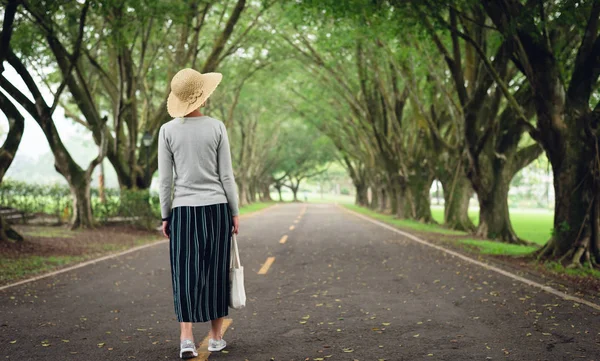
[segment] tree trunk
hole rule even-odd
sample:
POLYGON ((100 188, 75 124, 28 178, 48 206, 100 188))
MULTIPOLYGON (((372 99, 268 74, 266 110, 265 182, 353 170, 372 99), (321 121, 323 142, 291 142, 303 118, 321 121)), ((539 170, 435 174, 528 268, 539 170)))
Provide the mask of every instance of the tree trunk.
POLYGON ((369 208, 372 210, 376 210, 379 205, 379 191, 378 187, 372 186, 371 187, 371 201, 369 204, 369 208))
POLYGON ((553 234, 550 240, 539 252, 540 258, 557 260, 565 263, 571 267, 580 267, 586 261, 597 266, 600 262, 598 231, 598 209, 600 190, 598 186, 598 173, 596 153, 593 148, 595 141, 591 139, 579 140, 574 137, 573 141, 564 147, 564 157, 561 162, 555 158, 553 163, 555 198, 555 210, 553 234))
MULTIPOLYGON (((6 172, 12 163, 21 141, 24 130, 24 118, 8 98, 0 91, 0 109, 5 115, 8 121, 10 127, 4 143, 0 149, 0 184, 6 172)), ((8 240, 22 241, 23 237, 20 235, 0 216, 0 241, 10 241, 8 240)), ((3 61, 0 61, 1 68, 3 61)))
POLYGON ((378 211, 384 214, 387 210, 388 204, 388 194, 384 186, 379 189, 379 200, 378 211))
POLYGON ((247 190, 247 186, 246 181, 240 178, 237 178, 236 181, 238 186, 239 194, 239 206, 242 207, 247 205, 248 203, 247 190))
POLYGON ((299 189, 299 185, 297 186, 292 186, 291 189, 293 193, 293 200, 294 202, 298 202, 299 201, 297 197, 297 193, 299 189))
POLYGON ((256 201, 257 188, 255 182, 252 182, 249 186, 249 200, 248 198, 249 203, 255 203, 256 201))
POLYGON ((477 228, 476 234, 481 237, 498 240, 503 242, 519 244, 525 243, 515 233, 511 225, 507 198, 510 179, 503 179, 499 178, 495 183, 492 192, 478 192, 478 198, 480 206, 479 219, 479 224, 477 228))
POLYGON ((410 212, 404 214, 410 218, 425 223, 436 223, 431 214, 431 209, 430 190, 434 179, 433 174, 427 174, 424 172, 415 176, 411 176, 407 185, 406 192, 406 201, 407 201, 405 209, 410 212))
POLYGON ((272 202, 273 200, 270 193, 270 185, 266 183, 265 183, 261 185, 261 194, 260 201, 263 202, 272 202))
POLYGON ((15 241, 20 242, 24 240, 22 236, 11 227, 5 219, 1 216, 0 217, 0 241, 4 242, 5 241, 15 241))
POLYGON ((276 184, 275 187, 278 193, 279 201, 279 202, 283 202, 282 193, 282 185, 276 184))
POLYGON ((359 206, 364 207, 368 206, 368 199, 367 194, 368 188, 365 183, 360 183, 356 184, 355 182, 356 193, 355 200, 355 204, 359 206))
POLYGON ((509 243, 522 244, 528 243, 516 236, 511 224, 508 205, 508 193, 511 181, 515 174, 538 157, 542 150, 538 145, 531 145, 516 152, 517 143, 510 147, 506 148, 503 153, 504 157, 500 157, 494 152, 480 154, 478 171, 471 173, 470 178, 477 194, 480 207, 479 223, 476 234, 481 237, 498 240, 509 243))
POLYGON ((473 193, 473 189, 469 180, 464 174, 461 168, 455 179, 448 177, 449 179, 440 178, 440 182, 442 183, 444 200, 444 224, 449 228, 469 232, 475 231, 475 226, 468 215, 469 202, 473 193))
POLYGON ((406 187, 400 187, 396 190, 395 195, 396 205, 397 203, 396 212, 392 211, 392 214, 395 214, 397 218, 402 219, 407 218, 407 214, 410 214, 409 205, 407 201, 407 191, 406 187))
POLYGON ((71 221, 71 229, 80 228, 92 228, 94 225, 94 221, 92 211, 90 193, 90 187, 91 179, 82 175, 74 176, 69 183, 73 202, 73 213, 71 221))

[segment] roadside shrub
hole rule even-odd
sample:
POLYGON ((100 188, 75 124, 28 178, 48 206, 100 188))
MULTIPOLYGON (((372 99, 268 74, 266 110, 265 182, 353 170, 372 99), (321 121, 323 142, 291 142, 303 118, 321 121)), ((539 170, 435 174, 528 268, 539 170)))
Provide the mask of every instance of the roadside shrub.
POLYGON ((14 208, 22 212, 26 218, 37 214, 44 214, 56 216, 59 221, 65 208, 70 212, 71 204, 70 189, 66 186, 57 184, 51 185, 41 185, 9 180, 4 180, 0 185, 0 204, 3 206, 14 208))
MULTIPOLYGON (((16 209, 24 214, 24 223, 27 218, 36 215, 43 214, 56 217, 57 223, 69 221, 66 215, 72 214, 72 201, 69 186, 58 184, 51 185, 33 184, 5 179, 0 185, 0 205, 16 209)), ((147 190, 124 190, 105 188, 105 201, 101 202, 98 188, 91 188, 92 213, 97 221, 105 223, 116 217, 121 217, 134 224, 148 228, 152 228, 160 217, 160 207, 158 194, 152 193, 147 190)))
POLYGON ((134 224, 150 229, 154 227, 157 219, 151 203, 151 193, 147 190, 127 190, 123 189, 121 192, 119 212, 120 216, 128 218, 134 224))

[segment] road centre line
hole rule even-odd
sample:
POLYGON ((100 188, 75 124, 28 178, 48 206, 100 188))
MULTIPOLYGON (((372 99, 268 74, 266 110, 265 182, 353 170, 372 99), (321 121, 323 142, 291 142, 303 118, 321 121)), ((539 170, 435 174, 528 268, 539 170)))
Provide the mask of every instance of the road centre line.
POLYGON ((266 274, 273 263, 275 259, 275 257, 268 257, 266 261, 263 265, 258 272, 258 274, 266 274))
POLYGON ((496 272, 505 276, 521 282, 527 285, 538 288, 555 295, 563 299, 583 304, 600 311, 600 305, 581 298, 564 293, 553 288, 514 274, 497 267, 478 261, 459 253, 434 244, 417 237, 409 233, 400 230, 394 227, 347 209, 338 205, 339 208, 358 217, 387 229, 404 236, 414 241, 441 251, 469 262, 480 266, 488 270, 496 272))
POLYGON ((288 239, 288 235, 284 235, 280 240, 279 242, 280 244, 284 244, 287 240, 288 239))
MULTIPOLYGON (((208 344, 210 336, 210 331, 209 334, 205 337, 200 345, 199 344, 198 351, 198 359, 203 361, 207 360, 211 353, 208 349, 208 344)), ((224 335, 227 329, 231 324, 232 323, 232 319, 231 318, 227 318, 223 320, 222 329, 222 334, 224 335)))
POLYGON ((293 225, 291 226, 290 226, 289 230, 294 230, 295 228, 295 226, 293 225))

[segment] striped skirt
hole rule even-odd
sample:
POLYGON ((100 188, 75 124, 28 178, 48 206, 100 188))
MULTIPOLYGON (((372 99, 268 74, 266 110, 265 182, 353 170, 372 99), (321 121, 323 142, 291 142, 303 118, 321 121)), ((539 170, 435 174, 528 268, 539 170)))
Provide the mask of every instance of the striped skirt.
POLYGON ((170 259, 175 313, 179 322, 204 322, 228 315, 230 239, 232 234, 232 221, 230 209, 227 203, 202 206, 187 206, 177 207, 172 210, 170 226, 170 259))

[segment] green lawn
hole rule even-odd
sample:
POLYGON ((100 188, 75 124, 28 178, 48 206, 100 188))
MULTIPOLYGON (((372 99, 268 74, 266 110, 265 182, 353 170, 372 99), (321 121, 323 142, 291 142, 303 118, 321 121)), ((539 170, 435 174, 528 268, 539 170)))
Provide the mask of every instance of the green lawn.
POLYGON ((0 272, 0 284, 5 284, 19 279, 54 270, 58 267, 61 267, 80 262, 87 258, 84 256, 42 256, 28 255, 17 258, 10 258, 0 257, 0 261, 2 264, 2 272, 0 272))
POLYGON ((466 239, 458 241, 469 249, 476 250, 483 254, 502 255, 520 256, 523 255, 528 254, 536 250, 539 246, 529 246, 508 244, 494 241, 481 240, 475 239, 466 239))
MULTIPOLYGON (((546 243, 551 236, 554 213, 548 210, 528 209, 511 209, 510 214, 513 227, 518 236, 526 240, 542 245, 546 243)), ((439 222, 443 222, 443 208, 435 206, 432 209, 432 214, 434 219, 439 222)), ((469 209, 469 216, 476 225, 478 221, 478 209, 469 209)))
POLYGON ((263 209, 273 205, 274 204, 276 203, 272 202, 265 202, 261 203, 259 202, 257 203, 253 203, 253 204, 242 207, 240 207, 239 211, 240 215, 256 212, 263 209))
POLYGON ((426 224, 411 220, 398 219, 390 215, 381 214, 371 210, 351 204, 345 204, 344 207, 356 212, 366 215, 372 218, 377 219, 396 226, 412 229, 417 231, 439 233, 437 234, 460 235, 466 235, 467 233, 444 228, 438 225, 432 224, 426 224))
MULTIPOLYGON (((553 220, 553 215, 550 211, 531 209, 511 210, 511 219, 515 230, 520 237, 541 245, 545 244, 551 234, 551 228, 553 220)), ((528 254, 536 250, 540 246, 528 246, 507 244, 493 241, 464 238, 456 241, 471 251, 476 251, 483 254, 516 256, 528 254)), ((415 221, 398 219, 391 215, 381 214, 365 208, 352 205, 344 205, 346 208, 368 216, 402 228, 425 232, 450 235, 467 235, 467 233, 450 230, 438 225, 426 224, 415 221)), ((435 220, 441 223, 443 222, 443 208, 436 206, 432 206, 432 214, 435 220)), ((468 214, 476 225, 478 221, 478 209, 471 209, 468 214)))

